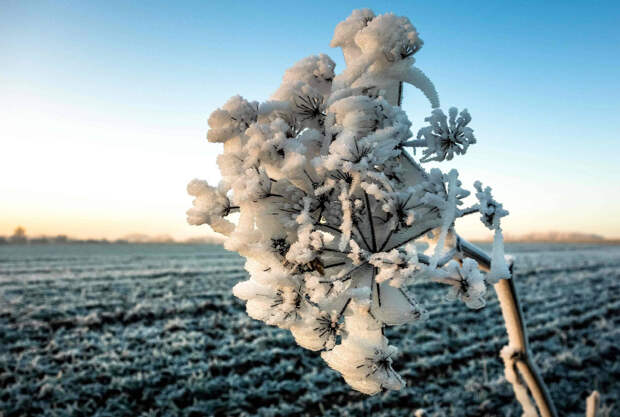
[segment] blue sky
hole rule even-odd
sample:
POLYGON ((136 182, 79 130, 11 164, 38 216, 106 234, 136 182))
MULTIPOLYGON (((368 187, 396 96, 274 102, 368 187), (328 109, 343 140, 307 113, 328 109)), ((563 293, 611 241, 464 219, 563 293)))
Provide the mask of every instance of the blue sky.
MULTIPOLYGON (((267 99, 278 86, 284 70, 303 57, 322 52, 336 60, 338 73, 345 66, 339 50, 328 47, 336 24, 356 8, 369 7, 377 13, 391 12, 409 17, 426 44, 416 56, 418 66, 436 83, 443 105, 469 108, 478 142, 464 158, 441 166, 458 168, 466 185, 478 179, 493 186, 496 195, 512 213, 505 226, 507 233, 519 234, 540 230, 582 231, 620 238, 619 164, 617 131, 620 90, 620 28, 620 3, 611 1, 477 2, 384 1, 380 2, 156 2, 0 1, 0 57, 0 112, 3 126, 0 192, 3 196, 0 234, 8 234, 20 223, 33 234, 65 232, 75 236, 119 236, 133 232, 193 237, 206 231, 184 225, 184 211, 191 203, 184 186, 191 178, 200 177, 216 183, 219 177, 214 159, 221 149, 205 140, 208 114, 236 93, 256 101, 267 99)), ((430 109, 419 92, 407 88, 403 106, 418 130, 430 109)), ((468 220, 461 227, 474 237, 485 233, 468 220)))

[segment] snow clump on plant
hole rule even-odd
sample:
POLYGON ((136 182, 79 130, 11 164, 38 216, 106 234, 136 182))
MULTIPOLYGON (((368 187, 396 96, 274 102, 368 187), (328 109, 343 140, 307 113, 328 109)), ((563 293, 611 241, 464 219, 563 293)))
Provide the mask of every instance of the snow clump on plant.
POLYGON ((475 309, 483 307, 486 283, 510 276, 503 255, 500 220, 507 212, 491 197, 490 190, 476 183, 478 203, 465 208, 463 200, 471 193, 463 188, 456 169, 445 173, 436 168, 427 172, 405 151, 405 147, 422 148, 421 162, 450 160, 476 143, 468 112, 450 109, 447 118, 439 108, 439 99, 433 84, 414 64, 413 56, 424 44, 407 18, 388 14, 376 16, 370 9, 357 10, 336 28, 332 45, 342 47, 348 66, 339 76, 334 74, 335 63, 324 54, 303 59, 285 72, 282 84, 270 100, 259 104, 236 95, 209 117, 208 141, 223 143, 224 151, 217 159, 223 178, 216 188, 196 179, 187 186, 195 205, 187 212, 190 224, 210 224, 214 230, 227 236, 225 247, 244 256, 250 279, 233 287, 234 296, 246 301, 247 313, 254 318, 290 331, 299 345, 315 351, 355 389, 367 394, 403 387, 404 381, 392 367, 398 351, 384 336, 384 327, 422 320, 427 315, 422 304, 411 291, 411 284, 428 280, 448 285, 447 296, 475 309), (492 272, 485 277, 474 260, 465 257, 456 251, 455 219, 479 211, 485 225, 496 232, 492 272), (413 141, 410 122, 399 106, 403 82, 416 86, 427 96, 434 110, 413 141), (232 213, 238 213, 236 224, 225 218, 232 213))

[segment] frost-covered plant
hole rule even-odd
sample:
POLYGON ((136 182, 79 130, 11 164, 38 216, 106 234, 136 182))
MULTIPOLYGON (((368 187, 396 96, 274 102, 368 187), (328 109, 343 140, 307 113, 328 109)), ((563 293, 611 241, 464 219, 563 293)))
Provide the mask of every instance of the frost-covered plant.
POLYGON ((400 389, 405 383, 392 366, 397 349, 388 343, 383 328, 421 320, 426 316, 423 304, 410 290, 411 284, 427 280, 448 285, 447 296, 475 309, 483 307, 486 284, 511 276, 503 255, 500 219, 508 213, 492 197, 489 189, 476 184, 478 203, 467 206, 463 200, 471 193, 463 188, 457 171, 425 170, 406 152, 405 147, 422 148, 421 162, 449 160, 464 153, 476 142, 467 110, 449 109, 447 117, 439 108, 439 98, 431 81, 414 65, 414 56, 424 44, 407 18, 388 14, 376 16, 369 9, 357 10, 337 26, 331 45, 342 47, 348 67, 336 76, 333 61, 324 54, 303 59, 285 72, 281 86, 269 100, 260 104, 235 96, 209 117, 208 141, 223 143, 224 151, 217 159, 223 177, 217 188, 197 179, 188 184, 188 192, 196 197, 187 217, 191 224, 206 224, 228 237, 224 247, 245 256, 250 279, 235 286, 232 292, 245 302, 249 316, 291 331, 298 344, 308 349, 321 351, 321 357, 355 389, 370 395, 385 389, 400 389), (456 218, 479 211, 483 223, 495 232, 492 271, 483 276, 476 261, 459 254, 453 229, 456 218), (403 81, 417 87, 427 96, 434 110, 412 141, 411 123, 399 106, 403 81), (239 213, 236 224, 225 218, 232 213, 239 213))

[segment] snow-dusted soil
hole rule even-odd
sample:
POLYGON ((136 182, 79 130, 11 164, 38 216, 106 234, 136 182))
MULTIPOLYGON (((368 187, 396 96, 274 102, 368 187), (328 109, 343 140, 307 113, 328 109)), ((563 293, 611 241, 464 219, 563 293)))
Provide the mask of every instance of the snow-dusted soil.
MULTIPOLYGON (((393 365, 408 382, 405 390, 368 397, 354 391, 314 353, 296 346, 289 332, 247 318, 242 302, 232 296, 231 287, 246 276, 241 258, 217 247, 169 245, 69 245, 61 246, 0 247, 0 415, 226 415, 352 415, 403 416, 423 407, 429 415, 466 416, 520 416, 520 409, 503 377, 503 368, 498 353, 506 341, 499 306, 491 290, 484 310, 474 311, 459 303, 443 302, 445 287, 424 284, 415 288, 431 314, 426 323, 388 328, 385 335, 401 350, 393 365)), ((620 246, 549 245, 508 245, 507 251, 517 255, 517 284, 524 306, 533 351, 562 416, 584 415, 585 399, 591 390, 599 389, 607 406, 620 396, 620 246)))

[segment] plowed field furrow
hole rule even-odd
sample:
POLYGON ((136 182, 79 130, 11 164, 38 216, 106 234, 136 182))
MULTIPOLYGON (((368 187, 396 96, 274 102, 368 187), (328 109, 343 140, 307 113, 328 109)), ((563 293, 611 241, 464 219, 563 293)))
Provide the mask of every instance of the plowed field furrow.
MULTIPOLYGON (((326 367, 319 354, 299 348, 288 331, 270 327, 247 317, 243 303, 232 297, 231 286, 247 277, 242 258, 214 247, 186 246, 111 245, 97 248, 81 248, 82 254, 71 253, 72 247, 64 247, 61 254, 39 246, 30 258, 27 253, 0 254, 0 415, 98 415, 331 416, 354 415, 403 416, 423 407, 429 416, 488 416, 521 415, 510 387, 503 378, 503 365, 498 353, 507 340, 498 303, 490 287, 485 309, 473 312, 460 303, 445 302, 446 288, 440 285, 419 284, 410 289, 429 311, 429 321, 385 329, 387 338, 401 350, 394 358, 394 367, 408 383, 404 390, 367 397, 351 390, 337 373, 326 367)), ((620 397, 620 347, 620 247, 536 251, 518 246, 516 284, 522 300, 535 360, 541 369, 562 416, 584 416, 585 397, 591 390, 598 389, 609 404, 620 397)))

